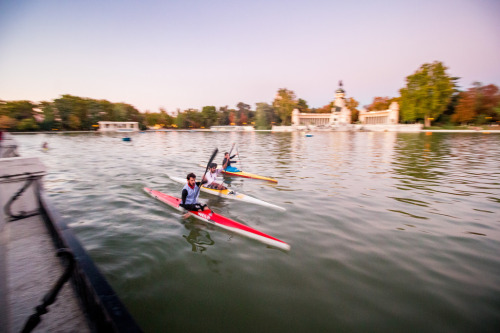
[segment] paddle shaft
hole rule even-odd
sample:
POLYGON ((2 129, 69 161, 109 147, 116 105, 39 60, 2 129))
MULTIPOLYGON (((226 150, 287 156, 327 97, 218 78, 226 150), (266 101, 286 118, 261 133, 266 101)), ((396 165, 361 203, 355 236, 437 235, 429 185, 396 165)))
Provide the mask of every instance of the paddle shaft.
POLYGON ((209 161, 207 164, 205 171, 203 174, 202 179, 201 177, 200 185, 197 189, 195 196, 196 199, 198 195, 201 187, 202 185, 203 178, 206 174, 210 166, 210 165, 213 161, 218 152, 218 148, 216 148, 213 152, 209 161))

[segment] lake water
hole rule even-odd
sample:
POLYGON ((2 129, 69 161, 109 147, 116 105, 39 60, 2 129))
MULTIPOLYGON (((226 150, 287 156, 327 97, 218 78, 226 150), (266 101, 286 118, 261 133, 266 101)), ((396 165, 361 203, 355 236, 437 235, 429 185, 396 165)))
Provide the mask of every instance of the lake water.
POLYGON ((500 332, 500 134, 464 133, 379 133, 319 132, 310 138, 298 133, 274 133, 150 132, 133 134, 131 143, 122 141, 120 134, 52 134, 16 135, 21 156, 39 156, 49 169, 44 183, 52 202, 70 225, 144 331, 151 332, 500 332), (202 192, 200 196, 217 212, 283 240, 292 245, 289 252, 273 249, 255 241, 215 229, 191 218, 183 220, 180 213, 146 195, 142 190, 144 186, 180 197, 181 185, 170 180, 167 175, 184 177, 189 171, 201 175, 204 169, 198 164, 206 163, 215 147, 219 147, 218 164, 233 142, 238 146, 242 170, 278 179, 278 184, 236 177, 227 178, 231 188, 286 208, 286 212, 211 196, 202 192), (44 153, 40 148, 46 140, 50 149, 44 153))

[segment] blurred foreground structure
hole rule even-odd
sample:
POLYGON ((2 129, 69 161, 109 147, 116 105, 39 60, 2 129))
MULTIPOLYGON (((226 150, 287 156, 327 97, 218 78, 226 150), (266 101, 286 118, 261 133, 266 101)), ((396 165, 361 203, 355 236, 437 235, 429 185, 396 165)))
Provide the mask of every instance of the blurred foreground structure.
POLYGON ((22 332, 141 332, 139 328, 106 280, 92 261, 71 230, 50 203, 43 188, 42 179, 47 171, 45 167, 38 158, 18 156, 16 143, 10 135, 4 133, 0 146, 0 333, 22 332))

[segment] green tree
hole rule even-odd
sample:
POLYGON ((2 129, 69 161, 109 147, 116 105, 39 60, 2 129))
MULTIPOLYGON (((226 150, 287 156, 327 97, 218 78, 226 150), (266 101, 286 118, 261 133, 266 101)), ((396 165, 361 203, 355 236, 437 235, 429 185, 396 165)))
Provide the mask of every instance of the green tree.
POLYGON ((59 128, 61 124, 58 124, 56 110, 53 106, 53 103, 45 101, 44 101, 40 103, 39 107, 40 107, 42 111, 43 117, 44 118, 40 126, 42 130, 49 131, 53 129, 54 128, 59 128))
POLYGON ((280 88, 273 102, 273 107, 279 116, 281 120, 281 125, 290 125, 291 121, 291 115, 293 110, 297 107, 297 103, 296 96, 294 92, 285 88, 280 88))
POLYGON ((273 107, 267 103, 256 103, 256 110, 255 123, 256 129, 264 130, 269 129, 271 129, 272 126, 272 122, 274 122, 275 115, 273 107))
POLYGON ((203 122, 201 113, 194 109, 188 109, 183 112, 180 112, 177 116, 175 120, 175 123, 178 128, 198 128, 201 126, 202 120, 203 122))
POLYGON ((68 129, 80 129, 78 128, 74 128, 75 120, 73 116, 79 118, 80 126, 83 122, 88 123, 87 114, 87 101, 80 97, 69 95, 62 95, 62 97, 54 100, 54 107, 56 108, 61 120, 61 129, 65 130, 68 129), (72 120, 70 125, 70 116, 72 120))
POLYGON ((202 126, 206 128, 210 128, 212 126, 217 123, 217 116, 216 107, 214 106, 204 106, 201 112, 202 126))
POLYGON ((30 118, 27 118, 20 120, 17 125, 17 130, 22 131, 35 131, 39 129, 39 127, 34 119, 30 118))
POLYGON ((309 107, 307 103, 304 99, 299 98, 296 106, 300 113, 305 113, 309 112, 309 107))
POLYGON ((185 113, 184 112, 179 112, 177 115, 176 119, 175 117, 175 124, 177 128, 187 128, 189 123, 188 122, 186 119, 187 117, 185 113))
POLYGON ((447 68, 440 62, 437 61, 430 64, 424 64, 413 74, 406 78, 407 83, 405 88, 400 89, 401 98, 400 109, 400 115, 403 122, 411 122, 423 119, 425 126, 430 126, 430 118, 437 118, 445 111, 449 103, 454 92, 456 78, 450 77, 446 72, 447 68))
POLYGON ((229 115, 228 106, 221 106, 223 107, 219 107, 219 111, 217 113, 217 124, 221 126, 224 126, 229 125, 229 115))
POLYGON ((24 100, 19 101, 8 101, 0 104, 0 115, 5 115, 15 119, 19 121, 25 119, 34 119, 33 117, 35 113, 34 109, 35 105, 32 102, 24 100))

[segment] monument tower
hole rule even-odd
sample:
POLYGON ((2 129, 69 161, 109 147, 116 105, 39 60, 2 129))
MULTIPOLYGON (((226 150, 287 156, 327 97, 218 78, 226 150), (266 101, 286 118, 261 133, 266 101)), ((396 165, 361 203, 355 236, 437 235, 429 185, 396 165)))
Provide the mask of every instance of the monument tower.
POLYGON ((335 93, 335 98, 331 112, 330 121, 329 125, 336 126, 343 125, 347 125, 351 123, 351 111, 346 107, 345 94, 342 81, 340 79, 339 83, 339 87, 335 93))

